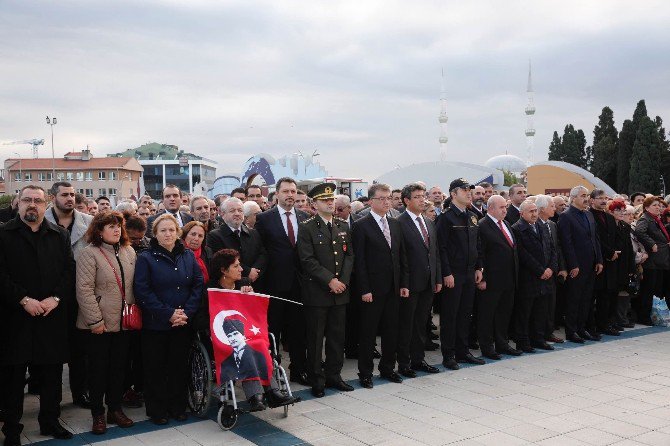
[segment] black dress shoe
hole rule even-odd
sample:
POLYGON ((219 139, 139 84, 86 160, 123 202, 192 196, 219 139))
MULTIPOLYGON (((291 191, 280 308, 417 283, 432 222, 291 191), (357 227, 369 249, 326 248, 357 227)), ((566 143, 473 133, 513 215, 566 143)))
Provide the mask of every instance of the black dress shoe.
POLYGON ((295 402, 295 398, 285 394, 278 389, 270 389, 265 392, 265 398, 270 408, 274 408, 294 403, 295 402))
POLYGON ((436 343, 430 340, 427 340, 425 345, 424 348, 425 351, 435 351, 439 349, 439 344, 436 343))
POLYGON ((546 340, 546 341, 556 343, 563 343, 565 342, 564 339, 558 337, 554 335, 550 335, 546 340))
POLYGON ((539 343, 539 342, 533 344, 533 347, 539 349, 546 350, 551 351, 549 350, 554 350, 554 347, 546 342, 539 343))
POLYGON ((73 404, 79 407, 86 409, 90 409, 91 407, 91 403, 89 395, 86 393, 82 393, 84 394, 73 395, 73 404))
POLYGON ((3 446, 21 446, 20 437, 20 435, 16 434, 12 434, 14 435, 9 435, 5 437, 3 444, 3 446))
POLYGON ((173 415, 172 414, 172 418, 177 421, 185 421, 188 419, 188 415, 185 413, 182 413, 173 415))
POLYGON ((262 411, 266 409, 266 407, 263 400, 263 394, 255 394, 248 399, 248 402, 250 406, 250 412, 253 412, 262 411))
POLYGON ((367 388, 372 390, 373 386, 372 376, 359 376, 359 381, 362 387, 367 388))
POLYGON ((496 360, 501 360, 503 356, 493 350, 488 350, 486 351, 482 351, 482 356, 483 356, 489 359, 496 360))
POLYGON ((380 373, 380 377, 392 382, 397 383, 401 383, 403 382, 403 378, 396 372, 392 370, 393 371, 381 372, 380 373))
POLYGON ((480 346, 477 341, 472 341, 471 343, 470 341, 468 348, 471 350, 479 350, 480 346))
POLYGON ((585 340, 579 335, 575 333, 576 334, 568 335, 566 338, 566 340, 574 343, 584 344, 585 342, 585 340))
POLYGON ((459 364, 457 362, 454 358, 447 358, 442 361, 442 365, 446 368, 453 370, 459 370, 460 368, 459 364))
POLYGON ((535 351, 535 349, 528 344, 517 344, 516 347, 517 350, 520 350, 525 353, 534 353, 535 351))
POLYGON ((373 358, 376 359, 380 359, 382 356, 380 352, 379 352, 377 348, 375 348, 373 352, 373 358))
POLYGON ((312 387, 311 392, 314 397, 318 398, 322 398, 325 396, 325 392, 324 388, 320 387, 312 387))
POLYGON ((290 382, 294 382, 305 386, 310 386, 311 384, 309 380, 306 372, 301 372, 297 373, 291 373, 290 378, 290 382))
POLYGON ((151 417, 150 419, 153 424, 158 425, 164 425, 168 424, 169 421, 167 417, 151 417))
POLYGON ((415 371, 409 367, 398 367, 398 372, 403 376, 410 378, 415 378, 417 375, 415 371))
POLYGON ((63 439, 61 440, 70 439, 74 436, 70 431, 66 430, 57 420, 47 425, 40 426, 40 434, 46 436, 52 436, 57 439, 63 439))
POLYGON ((602 334, 610 336, 620 336, 620 332, 617 330, 611 327, 608 327, 600 331, 602 334))
POLYGON ((505 347, 507 348, 500 349, 496 349, 497 354, 503 354, 513 356, 521 356, 522 352, 510 346, 505 347))
POLYGON ((476 365, 482 365, 486 363, 483 359, 475 357, 470 353, 469 353, 463 356, 458 356, 456 357, 456 361, 460 363, 468 363, 476 365))
POLYGON ((635 323, 630 322, 626 324, 624 324, 624 328, 635 328, 635 323))
POLYGON ((326 381, 326 386, 340 391, 344 391, 347 392, 352 391, 355 389, 353 387, 345 382, 341 379, 338 381, 326 381))
POLYGON ((412 364, 411 366, 412 370, 417 371, 422 371, 428 373, 435 374, 433 373, 437 373, 441 372, 439 368, 429 365, 425 360, 418 364, 412 364))

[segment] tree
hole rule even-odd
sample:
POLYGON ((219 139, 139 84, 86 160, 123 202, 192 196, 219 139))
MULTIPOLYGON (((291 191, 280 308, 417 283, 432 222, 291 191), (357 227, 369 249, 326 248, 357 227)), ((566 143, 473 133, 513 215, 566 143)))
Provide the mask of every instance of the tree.
POLYGON ((670 187, 670 143, 667 138, 667 132, 663 126, 663 122, 660 116, 656 116, 655 121, 659 136, 660 152, 660 164, 663 181, 663 193, 667 194, 670 187))
POLYGON ((557 131, 554 131, 552 140, 549 147, 549 152, 548 159, 551 161, 563 161, 562 147, 562 143, 561 139, 558 135, 557 131))
POLYGON ((575 142, 576 141, 580 156, 580 162, 578 166, 588 170, 590 169, 592 162, 592 146, 587 146, 587 142, 583 130, 579 129, 576 132, 575 142))
POLYGON ((504 177, 504 186, 510 186, 512 185, 521 183, 520 179, 513 173, 511 171, 507 170, 502 170, 504 177))
POLYGON ((659 194, 661 187, 661 168, 660 164, 661 152, 661 141, 656 123, 646 116, 639 120, 640 127, 637 132, 632 151, 629 178, 629 190, 634 191, 641 191, 654 194, 659 194))
POLYGON ((562 151, 564 155, 563 161, 570 163, 577 166, 583 167, 585 163, 583 156, 584 152, 585 140, 583 133, 579 134, 579 131, 575 131, 573 124, 567 124, 562 137, 562 151))
POLYGON ((614 123, 613 111, 607 106, 602 109, 598 123, 595 127, 593 133, 593 147, 591 171, 595 176, 601 179, 612 187, 617 187, 617 155, 618 133, 614 123))
POLYGON ((629 178, 631 157, 636 134, 634 125, 632 120, 625 120, 623 124, 622 129, 619 135, 617 149, 617 178, 616 187, 618 191, 623 192, 627 191, 631 193, 636 191, 627 189, 629 185, 629 178))
POLYGON ((630 184, 631 157, 634 143, 643 118, 648 117, 645 100, 640 100, 637 104, 634 112, 632 121, 628 120, 624 121, 621 132, 619 136, 619 140, 617 158, 617 189, 624 192, 630 184))

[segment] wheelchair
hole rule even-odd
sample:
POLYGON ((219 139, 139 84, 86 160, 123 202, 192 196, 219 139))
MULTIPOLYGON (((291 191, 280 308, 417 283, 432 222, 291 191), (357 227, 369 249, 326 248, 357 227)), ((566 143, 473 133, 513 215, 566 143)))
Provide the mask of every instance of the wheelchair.
MULTIPOLYGON (((216 419, 217 423, 222 430, 230 430, 236 425, 239 414, 248 412, 238 406, 235 390, 235 383, 232 379, 216 387, 216 379, 214 375, 216 368, 212 354, 201 340, 199 332, 191 345, 188 359, 189 363, 190 375, 188 386, 188 403, 192 413, 199 418, 207 418, 209 410, 212 405, 212 400, 218 399, 219 408, 216 419)), ((293 398, 293 396, 285 370, 280 364, 281 360, 274 335, 270 332, 270 354, 273 366, 273 378, 278 384, 280 391, 293 398)), ((284 417, 288 416, 289 404, 283 406, 284 417)), ((298 396, 291 405, 301 400, 298 396)))

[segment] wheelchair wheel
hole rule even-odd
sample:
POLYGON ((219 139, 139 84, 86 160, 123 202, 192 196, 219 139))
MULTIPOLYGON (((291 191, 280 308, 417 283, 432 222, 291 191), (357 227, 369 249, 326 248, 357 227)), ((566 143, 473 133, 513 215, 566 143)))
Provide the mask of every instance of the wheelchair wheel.
POLYGON ((236 425, 238 417, 238 412, 233 406, 228 404, 223 404, 219 409, 217 415, 217 423, 222 430, 230 430, 236 425))
POLYGON ((199 418, 205 418, 209 409, 213 388, 213 380, 211 363, 209 355, 204 346, 200 341, 196 340, 192 343, 189 353, 189 357, 190 379, 188 385, 188 403, 192 413, 199 418))

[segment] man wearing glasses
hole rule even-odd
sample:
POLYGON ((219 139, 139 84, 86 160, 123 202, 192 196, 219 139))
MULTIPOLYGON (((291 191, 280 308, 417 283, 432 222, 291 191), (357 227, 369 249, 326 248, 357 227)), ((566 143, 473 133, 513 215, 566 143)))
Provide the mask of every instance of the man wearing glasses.
POLYGON ((45 220, 46 204, 46 193, 40 186, 28 185, 21 190, 17 217, 0 228, 0 291, 5 319, 0 334, 3 344, 0 350, 0 365, 6 378, 3 383, 4 393, 5 422, 2 430, 5 436, 4 445, 11 446, 20 445, 26 369, 29 363, 39 375, 40 389, 40 408, 38 419, 41 434, 61 439, 70 439, 73 435, 59 424, 63 364, 68 358, 68 327, 67 308, 73 297, 75 266, 68 231, 45 220))
POLYGON ((253 201, 257 203, 261 210, 265 210, 265 203, 261 187, 257 185, 251 185, 246 188, 246 201, 253 201))

